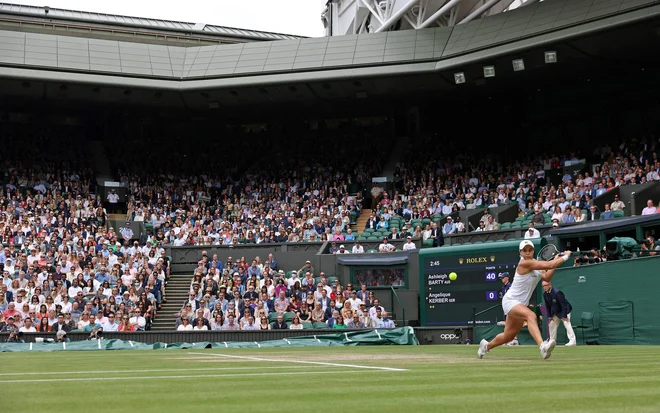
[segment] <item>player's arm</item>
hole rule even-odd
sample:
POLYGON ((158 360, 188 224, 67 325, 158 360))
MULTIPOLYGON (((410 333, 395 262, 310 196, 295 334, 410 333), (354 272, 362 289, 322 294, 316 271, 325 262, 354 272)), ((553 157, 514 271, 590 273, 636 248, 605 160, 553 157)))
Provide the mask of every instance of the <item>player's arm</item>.
POLYGON ((542 279, 543 281, 550 282, 555 273, 555 269, 550 269, 552 270, 547 270, 543 272, 542 279))
POLYGON ((566 251, 561 255, 557 255, 553 260, 549 261, 539 261, 534 259, 530 260, 524 260, 519 263, 519 267, 523 267, 524 273, 534 270, 553 270, 557 268, 569 259, 572 251, 566 251))

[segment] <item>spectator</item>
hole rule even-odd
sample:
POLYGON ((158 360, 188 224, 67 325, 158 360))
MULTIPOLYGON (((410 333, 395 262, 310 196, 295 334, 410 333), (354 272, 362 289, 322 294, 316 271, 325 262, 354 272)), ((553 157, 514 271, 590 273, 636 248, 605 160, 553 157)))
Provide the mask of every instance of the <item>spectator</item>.
POLYGON ((358 242, 357 240, 352 249, 352 253, 355 254, 359 254, 364 253, 364 249, 362 245, 361 245, 359 241, 358 242))
POLYGON ((381 253, 393 252, 397 249, 394 245, 389 243, 387 238, 383 238, 383 240, 378 249, 381 253))
POLYGON ((658 212, 658 208, 654 206, 654 204, 652 200, 650 198, 647 202, 647 206, 642 210, 642 215, 650 215, 657 214, 658 212))
POLYGON ((402 249, 404 251, 412 251, 416 249, 416 247, 412 240, 412 236, 408 236, 406 242, 403 244, 402 249))
POLYGON ((528 231, 525 233, 524 237, 525 239, 529 239, 540 238, 540 232, 535 228, 535 224, 532 220, 529 225, 528 231))

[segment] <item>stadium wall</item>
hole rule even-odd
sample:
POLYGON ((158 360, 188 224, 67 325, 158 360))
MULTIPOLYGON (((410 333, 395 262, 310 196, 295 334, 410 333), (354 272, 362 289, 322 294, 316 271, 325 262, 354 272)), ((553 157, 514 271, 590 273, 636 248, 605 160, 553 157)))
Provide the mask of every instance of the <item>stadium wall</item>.
MULTIPOLYGON (((216 253, 221 261, 226 262, 230 255, 234 260, 244 256, 248 261, 258 255, 264 262, 268 257, 271 252, 278 263, 279 268, 285 271, 297 270, 304 266, 306 261, 310 260, 317 276, 321 272, 325 272, 327 276, 337 276, 343 285, 351 281, 351 266, 345 266, 337 264, 337 256, 328 253, 330 242, 319 243, 252 244, 247 246, 165 247, 166 254, 172 257, 172 269, 174 273, 192 273, 205 250, 210 258, 216 253)), ((407 266, 407 289, 397 289, 398 301, 390 289, 376 289, 378 297, 384 307, 394 313, 394 318, 399 322, 403 322, 405 308, 405 322, 414 325, 419 318, 419 289, 417 252, 421 247, 421 240, 415 240, 417 251, 410 254, 407 266)), ((365 250, 377 249, 381 241, 365 241, 361 243, 365 250)), ((388 254, 369 254, 375 262, 380 258, 392 256, 388 254)), ((350 241, 341 242, 348 250, 352 249, 354 242, 350 241)), ((404 241, 391 241, 400 251, 404 241)))
MULTIPOLYGON (((572 314, 572 326, 582 325, 581 314, 587 312, 594 312, 593 324, 585 323, 588 327, 583 329, 576 329, 577 340, 581 343, 584 335, 584 342, 594 341, 600 344, 660 344, 660 320, 657 315, 657 292, 660 288, 660 278, 658 274, 660 267, 660 256, 618 261, 611 261, 607 263, 559 269, 553 279, 553 285, 564 293, 573 307, 572 314)), ((559 328, 558 343, 566 342, 565 329, 559 328)))

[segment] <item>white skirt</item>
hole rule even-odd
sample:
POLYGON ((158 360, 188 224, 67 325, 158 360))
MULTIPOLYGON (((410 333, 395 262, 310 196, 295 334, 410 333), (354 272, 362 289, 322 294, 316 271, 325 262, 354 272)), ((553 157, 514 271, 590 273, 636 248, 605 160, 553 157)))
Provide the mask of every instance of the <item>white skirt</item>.
POLYGON ((506 296, 503 298, 502 305, 504 315, 508 315, 508 314, 513 307, 519 304, 524 304, 516 300, 509 299, 508 300, 506 296))

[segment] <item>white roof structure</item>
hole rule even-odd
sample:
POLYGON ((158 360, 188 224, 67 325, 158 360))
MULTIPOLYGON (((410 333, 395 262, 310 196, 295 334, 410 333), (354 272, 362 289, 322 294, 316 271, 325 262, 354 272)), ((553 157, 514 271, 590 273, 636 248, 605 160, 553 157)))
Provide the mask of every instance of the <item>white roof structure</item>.
POLYGON ((172 31, 182 33, 202 34, 209 36, 227 37, 246 41, 253 40, 270 41, 299 39, 305 36, 300 36, 212 25, 201 23, 194 23, 117 15, 44 7, 40 7, 7 3, 0 3, 0 16, 18 18, 29 18, 43 20, 55 20, 112 26, 121 26, 163 31, 172 31))

